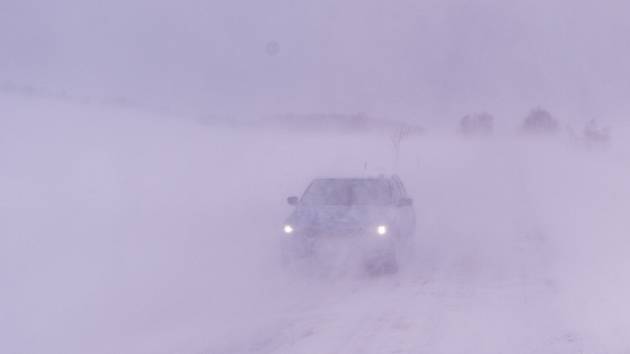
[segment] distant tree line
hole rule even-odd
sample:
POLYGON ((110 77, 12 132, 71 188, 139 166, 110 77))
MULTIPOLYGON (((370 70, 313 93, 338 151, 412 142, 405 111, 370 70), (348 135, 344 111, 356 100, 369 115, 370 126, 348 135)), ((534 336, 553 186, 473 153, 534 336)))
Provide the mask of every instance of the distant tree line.
MULTIPOLYGON (((520 133, 531 136, 547 136, 556 134, 562 130, 559 121, 550 112, 542 108, 538 107, 531 110, 523 119, 519 128, 520 133)), ((458 130, 460 134, 467 136, 485 136, 493 134, 495 119, 490 113, 484 113, 465 114, 459 121, 458 130)), ((570 128, 569 133, 572 138, 582 140, 587 142, 600 143, 609 141, 610 137, 610 132, 607 127, 603 127, 594 119, 587 122, 584 126, 580 135, 570 128)))

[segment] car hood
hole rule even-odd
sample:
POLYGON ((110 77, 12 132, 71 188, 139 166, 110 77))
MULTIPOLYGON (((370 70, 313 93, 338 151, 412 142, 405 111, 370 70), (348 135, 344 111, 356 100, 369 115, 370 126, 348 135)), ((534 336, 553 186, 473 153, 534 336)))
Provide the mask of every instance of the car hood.
POLYGON ((298 232, 316 233, 329 232, 337 233, 340 232, 359 232, 380 224, 387 224, 391 217, 392 212, 391 207, 383 206, 302 206, 297 207, 288 219, 287 223, 295 227, 298 232))

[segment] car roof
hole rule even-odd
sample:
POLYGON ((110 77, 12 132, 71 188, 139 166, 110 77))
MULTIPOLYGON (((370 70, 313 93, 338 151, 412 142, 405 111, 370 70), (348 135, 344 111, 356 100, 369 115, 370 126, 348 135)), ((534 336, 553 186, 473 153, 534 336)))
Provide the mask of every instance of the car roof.
POLYGON ((320 181, 326 183, 326 182, 343 181, 355 182, 364 181, 378 181, 383 183, 387 185, 391 193, 400 197, 406 197, 407 193, 406 189, 400 178, 396 174, 389 176, 380 175, 375 177, 374 176, 358 177, 325 177, 315 178, 311 183, 311 185, 316 182, 320 181))
POLYGON ((380 180, 386 181, 391 180, 396 180, 398 177, 395 175, 390 176, 386 176, 380 175, 382 176, 378 176, 356 177, 323 177, 315 178, 315 180, 324 180, 337 181, 335 180, 344 181, 359 181, 363 180, 367 181, 380 180))

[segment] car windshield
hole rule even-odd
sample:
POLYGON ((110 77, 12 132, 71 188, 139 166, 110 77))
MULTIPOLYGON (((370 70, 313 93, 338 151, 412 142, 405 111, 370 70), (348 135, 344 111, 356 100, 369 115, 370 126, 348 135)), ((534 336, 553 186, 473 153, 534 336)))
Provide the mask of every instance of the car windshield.
POLYGON ((391 192, 389 184, 384 179, 317 179, 309 187, 302 198, 302 203, 309 205, 385 205, 391 203, 391 192))

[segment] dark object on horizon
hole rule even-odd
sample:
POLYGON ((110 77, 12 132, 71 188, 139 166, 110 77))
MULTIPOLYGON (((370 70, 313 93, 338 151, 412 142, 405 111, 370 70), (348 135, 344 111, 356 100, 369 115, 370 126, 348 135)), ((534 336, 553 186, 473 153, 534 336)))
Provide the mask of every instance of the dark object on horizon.
POLYGON ((597 121, 593 119, 586 123, 583 132, 583 137, 587 143, 607 143, 610 139, 610 132, 608 128, 600 126, 597 121))
POLYGON ((462 134, 467 135, 484 136, 492 134, 494 125, 494 117, 487 113, 481 113, 475 114, 467 115, 461 118, 459 125, 459 132, 462 134))
POLYGON ((423 133, 422 127, 418 125, 406 122, 370 116, 364 113, 348 114, 338 114, 334 113, 326 114, 298 114, 292 113, 272 116, 266 119, 263 123, 291 130, 320 131, 335 131, 345 133, 378 132, 394 130, 403 127, 409 131, 410 135, 419 135, 423 133))
POLYGON ((541 108, 536 108, 529 113, 523 122, 522 131, 526 133, 533 134, 552 134, 557 132, 559 128, 559 125, 557 121, 548 111, 541 108))
POLYGON ((275 41, 271 41, 266 44, 266 48, 265 49, 267 54, 271 56, 275 56, 279 53, 280 49, 279 43, 275 41))

